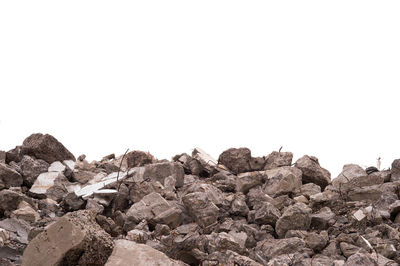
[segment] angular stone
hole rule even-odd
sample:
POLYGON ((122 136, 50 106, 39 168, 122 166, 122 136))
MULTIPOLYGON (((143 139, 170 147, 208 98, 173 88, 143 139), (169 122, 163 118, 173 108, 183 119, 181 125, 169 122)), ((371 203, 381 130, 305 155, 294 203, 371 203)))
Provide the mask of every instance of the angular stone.
POLYGON ((340 184, 344 184, 349 182, 354 178, 361 177, 365 177, 368 175, 367 174, 363 168, 358 165, 354 164, 347 164, 343 166, 343 170, 342 171, 336 178, 332 180, 332 185, 333 185, 338 188, 340 184))
POLYGON ((44 134, 36 133, 38 134, 33 134, 24 140, 22 147, 23 154, 32 155, 38 159, 42 159, 49 163, 53 163, 54 161, 73 160, 75 161, 75 158, 73 154, 65 148, 63 144, 59 142, 56 138, 48 134, 42 135, 44 134))
POLYGON ((71 192, 64 196, 63 199, 60 204, 63 209, 68 212, 75 211, 80 210, 78 209, 84 208, 86 202, 81 198, 77 196, 74 192, 71 192))
POLYGON ((312 210, 306 205, 302 203, 297 203, 287 208, 283 214, 278 220, 275 227, 277 233, 280 238, 283 238, 288 230, 308 230, 310 226, 311 222, 311 214, 312 210))
POLYGON ((321 187, 313 183, 309 183, 302 185, 300 188, 300 194, 303 195, 309 199, 310 199, 311 196, 316 194, 321 193, 321 187))
POLYGON ((132 179, 136 181, 157 181, 164 185, 164 181, 166 177, 173 176, 176 181, 175 187, 179 187, 183 186, 184 178, 184 170, 182 166, 178 163, 162 162, 164 163, 159 163, 146 165, 142 167, 139 167, 131 169, 130 173, 132 173, 132 179))
POLYGON ((203 228, 207 228, 217 222, 219 215, 219 209, 208 197, 206 193, 198 192, 194 192, 186 195, 182 198, 182 201, 189 212, 195 219, 198 224, 203 228))
POLYGON ((87 211, 79 211, 67 214, 51 225, 43 232, 36 236, 28 245, 23 254, 22 265, 37 266, 70 265, 101 265, 105 264, 113 249, 113 243, 111 238, 96 222, 92 214, 87 211))
POLYGON ((11 215, 11 217, 26 221, 30 223, 33 223, 39 220, 40 219, 40 215, 27 203, 25 202, 21 202, 18 207, 18 209, 14 210, 11 215))
POLYGON ((359 247, 345 242, 341 242, 340 244, 340 248, 344 256, 348 258, 352 255, 358 252, 366 252, 366 251, 359 247))
POLYGON ((319 210, 319 212, 311 215, 311 228, 322 230, 328 229, 329 226, 335 222, 334 220, 336 215, 333 213, 329 207, 324 207, 319 210))
POLYGON ((291 166, 293 157, 293 153, 289 152, 278 152, 274 151, 266 157, 265 163, 264 170, 270 170, 278 167, 287 166, 291 166))
POLYGON ((323 189, 329 184, 331 180, 330 177, 331 175, 329 171, 325 169, 320 166, 317 158, 312 156, 309 156, 305 155, 296 161, 295 166, 301 170, 303 174, 302 177, 303 183, 314 183, 318 185, 323 189))
POLYGON ((48 169, 50 165, 46 162, 43 160, 39 159, 35 159, 27 155, 24 155, 22 159, 18 164, 20 167, 22 174, 24 184, 30 187, 32 186, 38 176, 42 173, 47 172, 48 169))
POLYGON ((400 181, 400 159, 397 159, 393 161, 391 167, 391 182, 400 181))
POLYGON ((298 252, 300 253, 313 252, 307 248, 305 241, 296 237, 292 238, 278 239, 267 239, 259 243, 256 248, 256 252, 267 261, 277 256, 284 254, 290 254, 298 252))
POLYGON ((225 166, 234 173, 237 174, 251 171, 250 160, 251 162, 251 151, 247 148, 232 148, 223 152, 219 157, 218 162, 223 165, 225 166))
POLYGON ((1 190, 0 193, 0 211, 9 211, 17 209, 19 205, 22 201, 23 199, 23 195, 14 191, 10 190, 1 190))
POLYGON ((244 195, 241 193, 237 193, 239 194, 236 194, 234 199, 231 205, 231 208, 230 213, 234 215, 242 216, 246 217, 249 211, 249 209, 246 203, 246 199, 244 195))
POLYGON ((150 153, 141 151, 131 151, 133 152, 129 152, 126 156, 127 162, 127 166, 130 168, 143 166, 145 165, 154 163, 156 161, 155 159, 150 153))
POLYGON ((39 197, 49 197, 57 201, 61 200, 64 195, 67 191, 67 189, 65 186, 68 182, 64 175, 58 172, 47 172, 39 175, 35 182, 29 191, 31 193, 39 197))
POLYGON ((5 164, 1 163, 0 164, 0 190, 6 188, 14 187, 18 187, 22 185, 23 181, 22 177, 19 173, 9 166, 5 164))
POLYGON ((254 172, 248 172, 240 174, 237 177, 237 181, 236 190, 237 192, 241 192, 245 194, 252 188, 262 184, 265 177, 264 172, 265 171, 258 171, 254 172))
POLYGON ((163 253, 149 246, 143 244, 139 244, 132 241, 124 240, 116 240, 114 249, 105 266, 128 266, 132 265, 139 266, 145 266, 152 265, 165 266, 186 265, 185 263, 171 259, 163 253))
POLYGON ((259 224, 268 224, 272 226, 274 226, 281 215, 280 211, 274 206, 271 203, 265 202, 256 210, 255 215, 255 222, 259 224))
POLYGON ((6 152, 1 150, 0 151, 0 163, 4 163, 5 165, 6 161, 6 152))
POLYGON ((354 201, 374 201, 380 199, 382 192, 379 185, 372 185, 374 186, 360 187, 355 187, 349 191, 347 195, 349 200, 354 201))
POLYGON ((267 178, 264 186, 263 187, 264 192, 269 195, 273 197, 279 196, 285 194, 291 193, 298 189, 302 186, 302 173, 299 169, 295 167, 284 166, 274 169, 265 171, 267 178))
POLYGON ((8 231, 10 235, 10 240, 13 241, 24 244, 28 244, 28 237, 31 230, 32 229, 30 225, 26 221, 17 219, 15 218, 9 218, 0 221, 0 228, 2 228, 8 231))

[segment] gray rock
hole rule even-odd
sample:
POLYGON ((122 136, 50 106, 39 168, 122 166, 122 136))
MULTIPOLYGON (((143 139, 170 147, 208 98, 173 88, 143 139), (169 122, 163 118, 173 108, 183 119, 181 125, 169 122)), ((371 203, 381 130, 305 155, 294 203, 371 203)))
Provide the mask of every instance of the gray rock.
POLYGON ((263 187, 264 192, 269 195, 273 197, 279 196, 283 194, 293 193, 295 190, 299 189, 302 185, 302 173, 299 169, 295 167, 285 166, 265 171, 265 175, 267 176, 265 184, 263 187))
POLYGON ((275 227, 277 233, 280 238, 283 238, 288 230, 308 230, 310 226, 311 222, 311 209, 306 205, 302 203, 297 203, 287 208, 283 214, 278 220, 275 227))
POLYGON ((247 148, 232 148, 225 151, 219 156, 218 163, 219 163, 225 166, 234 173, 237 174, 251 171, 250 160, 251 162, 251 151, 247 148))
POLYGON ((33 134, 24 140, 22 147, 22 153, 24 154, 31 155, 38 159, 42 159, 49 163, 53 163, 54 161, 58 161, 71 160, 75 161, 75 158, 73 154, 65 148, 63 144, 59 142, 56 138, 48 134, 42 135, 44 134, 36 133, 38 134, 33 134))
POLYGON ((71 265, 101 265, 105 264, 113 249, 113 243, 111 238, 96 222, 93 216, 87 211, 80 211, 67 214, 56 222, 50 225, 46 230, 35 237, 28 245, 23 254, 22 265, 36 266, 71 265))
POLYGON ((270 170, 278 167, 287 166, 291 166, 293 157, 293 153, 289 152, 278 152, 274 151, 266 157, 265 163, 264 170, 270 170))
POLYGON ((325 169, 320 166, 317 158, 312 156, 309 156, 305 155, 296 161, 295 166, 301 170, 303 174, 302 177, 303 183, 314 183, 318 185, 323 189, 330 183, 331 179, 330 180, 331 175, 329 171, 325 169))
POLYGON ((0 190, 5 188, 16 187, 21 186, 23 182, 22 176, 16 171, 12 168, 6 164, 0 163, 0 190))

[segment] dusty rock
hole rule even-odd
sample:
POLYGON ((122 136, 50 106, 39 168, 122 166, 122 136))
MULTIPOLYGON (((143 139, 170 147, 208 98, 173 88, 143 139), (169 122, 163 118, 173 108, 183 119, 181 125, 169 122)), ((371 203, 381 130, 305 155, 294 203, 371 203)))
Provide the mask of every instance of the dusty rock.
POLYGON ((296 161, 295 166, 301 170, 303 174, 302 177, 303 183, 314 183, 318 185, 323 189, 329 184, 331 180, 329 171, 325 169, 320 166, 317 158, 312 156, 309 156, 305 155, 296 161))
POLYGON ((293 157, 293 153, 289 152, 278 152, 274 151, 266 157, 265 162, 264 170, 270 170, 278 167, 287 166, 291 166, 293 157))
POLYGON ((250 160, 251 162, 251 151, 247 148, 232 148, 225 151, 219 156, 218 163, 219 163, 225 166, 234 173, 237 174, 251 171, 250 160))
POLYGON ((241 192, 245 194, 252 188, 262 184, 265 177, 265 172, 261 171, 257 171, 255 172, 248 172, 240 174, 237 176, 237 180, 236 191, 241 192))
POLYGON ((299 194, 302 195, 303 195, 307 198, 310 199, 311 196, 316 194, 321 193, 321 187, 313 183, 309 183, 302 185, 300 188, 299 194))
POLYGON ((22 151, 24 154, 31 155, 38 159, 42 159, 49 163, 53 163, 54 161, 75 160, 75 158, 72 153, 67 150, 57 139, 52 136, 48 134, 42 135, 44 134, 36 133, 38 134, 33 134, 24 140, 22 147, 22 151))
POLYGON ((1 150, 0 151, 0 163, 1 163, 5 164, 6 162, 6 152, 1 150))
POLYGON ((397 160, 394 160, 391 166, 391 182, 400 181, 400 159, 395 159, 397 160))
POLYGON ((101 265, 105 264, 113 249, 113 243, 110 236, 105 232, 101 228, 96 222, 92 214, 87 211, 79 211, 68 214, 49 226, 46 230, 35 237, 28 245, 23 254, 22 265, 36 265, 40 266, 53 265, 101 265))
POLYGON ((295 237, 291 238, 279 239, 269 239, 262 241, 256 246, 256 251, 260 257, 267 261, 277 256, 284 254, 292 254, 297 252, 302 253, 312 253, 312 251, 307 248, 305 243, 302 239, 295 237))
POLYGON ((194 192, 188 194, 183 197, 182 201, 189 212, 195 219, 198 224, 205 229, 217 222, 219 214, 219 209, 213 202, 209 200, 206 193, 198 192, 194 192))
POLYGON ((11 216, 31 223, 38 221, 40 219, 40 215, 27 203, 23 201, 18 205, 18 209, 12 211, 11 216))
POLYGON ((350 182, 353 179, 359 177, 365 177, 368 175, 367 174, 363 168, 358 165, 354 164, 347 164, 343 166, 343 169, 341 173, 333 180, 332 179, 332 183, 335 187, 339 187, 341 183, 342 184, 350 182))
POLYGON ((336 215, 333 213, 329 207, 323 207, 325 208, 321 208, 318 213, 315 213, 311 215, 311 228, 319 229, 321 230, 328 229, 328 227, 332 225, 335 221, 335 219, 334 221, 336 215))
POLYGON ((149 153, 144 152, 140 151, 131 151, 133 152, 129 152, 126 156, 127 161, 127 165, 129 168, 142 166, 153 163, 156 161, 154 157, 149 153))
POLYGON ((0 190, 5 188, 16 187, 21 186, 23 182, 22 176, 19 173, 9 166, 3 163, 0 163, 0 190))
POLYGON ((299 169, 295 167, 284 166, 282 167, 265 171, 267 178, 264 186, 263 187, 264 192, 270 196, 275 197, 284 194, 292 193, 298 189, 302 186, 302 173, 299 169))
POLYGON ((32 194, 42 198, 44 197, 48 197, 59 202, 63 197, 68 191, 66 185, 69 183, 65 176, 61 173, 57 172, 47 172, 39 175, 29 191, 32 194))
POLYGON ((256 223, 261 224, 268 224, 274 226, 281 215, 279 210, 274 206, 271 203, 265 202, 256 210, 254 219, 256 223))
POLYGON ((0 212, 3 211, 9 211, 17 209, 19 205, 22 201, 23 199, 23 195, 21 195, 21 194, 11 190, 1 190, 0 193, 0 212))
POLYGON ((21 174, 22 174, 24 184, 30 187, 32 186, 38 176, 42 173, 47 172, 50 165, 46 162, 43 160, 39 159, 35 159, 27 155, 24 155, 22 159, 19 163, 20 168, 22 172, 21 174))
POLYGON ((148 246, 143 244, 139 244, 132 241, 124 240, 117 240, 113 251, 105 266, 126 266, 135 265, 140 266, 157 265, 162 266, 187 265, 185 263, 173 260, 163 253, 148 246))
POLYGON ((283 238, 288 230, 308 230, 310 226, 311 222, 311 209, 306 205, 302 203, 296 203, 288 208, 278 220, 275 228, 277 233, 280 238, 283 238))

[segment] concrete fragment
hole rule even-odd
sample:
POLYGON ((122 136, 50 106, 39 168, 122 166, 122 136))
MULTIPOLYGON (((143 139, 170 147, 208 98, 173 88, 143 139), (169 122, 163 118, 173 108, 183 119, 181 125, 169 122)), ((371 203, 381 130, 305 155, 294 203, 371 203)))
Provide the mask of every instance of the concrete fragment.
POLYGON ((312 156, 309 156, 305 155, 296 161, 295 166, 301 170, 303 174, 302 177, 303 183, 314 183, 318 185, 323 189, 329 184, 331 180, 330 177, 331 176, 329 171, 325 169, 320 166, 317 158, 312 156))
POLYGON ((9 166, 3 163, 0 163, 0 190, 5 188, 16 187, 21 186, 23 182, 23 178, 22 177, 19 173, 9 166))
POLYGON ((133 265, 138 266, 147 266, 152 265, 165 266, 186 265, 185 263, 171 259, 166 255, 160 251, 156 250, 149 246, 143 244, 139 244, 132 241, 124 240, 116 240, 114 249, 111 255, 105 265, 108 266, 129 266, 133 265))
POLYGON ((287 208, 283 214, 278 220, 275 227, 277 233, 280 238, 283 238, 288 230, 308 230, 310 226, 311 222, 311 209, 306 205, 302 203, 297 203, 287 208))
POLYGON ((270 170, 278 167, 287 166, 291 166, 293 157, 293 153, 289 152, 278 152, 274 151, 266 157, 265 162, 264 170, 270 170))
POLYGON ((113 249, 113 243, 110 236, 96 223, 94 216, 87 211, 80 211, 67 214, 56 222, 50 225, 46 230, 35 237, 28 245, 23 254, 22 265, 37 266, 70 265, 103 265, 107 260, 113 249))
POLYGON ((360 209, 353 214, 354 218, 358 220, 359 221, 363 220, 366 216, 363 211, 363 210, 360 209))

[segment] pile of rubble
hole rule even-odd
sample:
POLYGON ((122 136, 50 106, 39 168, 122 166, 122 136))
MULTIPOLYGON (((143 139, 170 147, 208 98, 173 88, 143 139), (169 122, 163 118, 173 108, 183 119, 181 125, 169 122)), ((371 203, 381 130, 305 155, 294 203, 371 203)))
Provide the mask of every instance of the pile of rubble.
POLYGON ((180 154, 168 161, 159 161, 149 153, 134 151, 118 157, 109 154, 100 161, 87 162, 83 154, 76 159, 58 140, 49 135, 32 134, 21 145, 7 152, 0 152, 0 265, 186 265, 399 265, 400 258, 400 160, 394 160, 391 170, 380 171, 373 166, 366 169, 354 164, 345 165, 340 175, 332 180, 329 172, 320 166, 317 158, 305 155, 292 164, 293 153, 288 152, 273 152, 267 156, 254 158, 248 148, 230 149, 223 152, 217 161, 200 149, 194 149, 192 155, 180 154))

